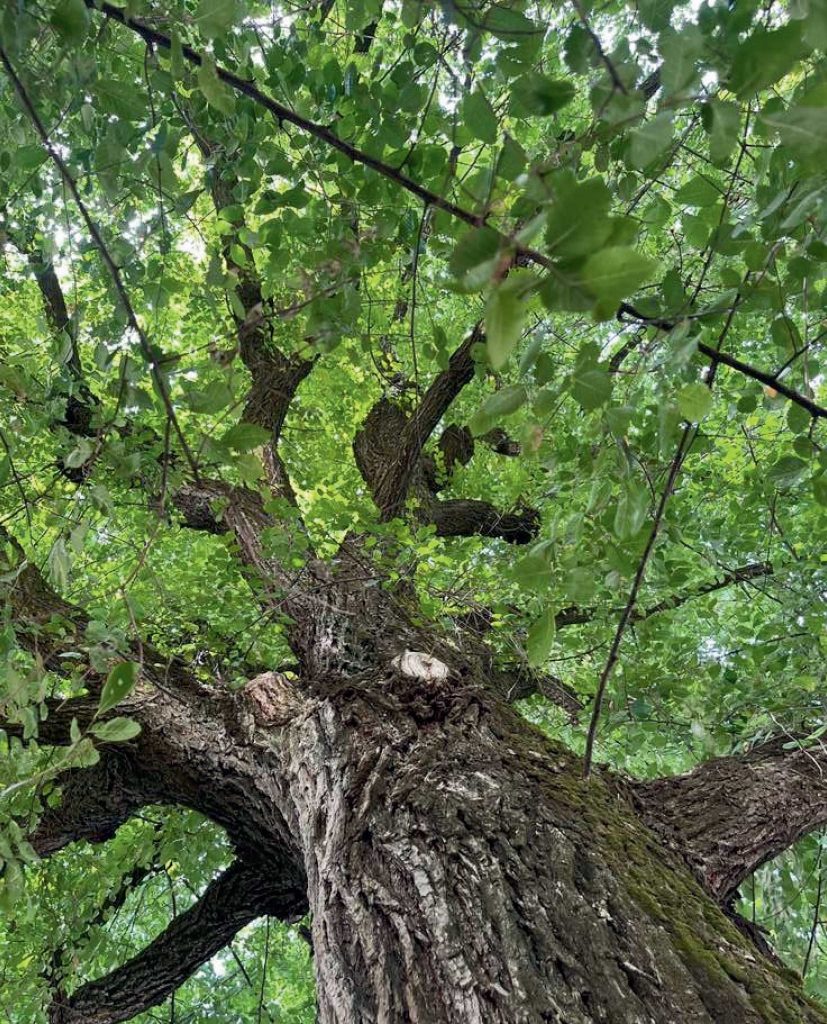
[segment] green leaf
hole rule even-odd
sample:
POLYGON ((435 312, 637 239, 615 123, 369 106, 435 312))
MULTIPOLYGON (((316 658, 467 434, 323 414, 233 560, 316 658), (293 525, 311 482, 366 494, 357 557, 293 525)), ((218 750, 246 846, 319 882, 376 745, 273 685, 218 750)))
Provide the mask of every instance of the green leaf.
POLYGON ((687 206, 702 207, 714 205, 722 196, 721 190, 708 179, 700 175, 696 175, 688 182, 676 191, 675 196, 676 201, 687 206))
POLYGON ((201 390, 186 391, 185 400, 192 411, 196 413, 205 414, 218 413, 233 401, 233 394, 229 387, 224 381, 214 380, 201 390))
POLYGON ((636 250, 625 246, 607 248, 596 253, 587 260, 581 271, 583 280, 588 289, 599 299, 611 303, 618 302, 631 294, 655 273, 656 263, 636 250))
POLYGON ((807 463, 795 456, 788 455, 780 458, 767 472, 767 481, 780 490, 785 490, 793 487, 801 480, 806 473, 808 468, 807 463))
POLYGON ((138 665, 130 661, 122 661, 113 667, 108 676, 102 691, 97 712, 99 716, 104 714, 125 699, 133 689, 138 679, 138 665))
POLYGON ((510 112, 518 117, 535 116, 548 116, 561 109, 573 100, 575 93, 574 83, 565 79, 550 79, 538 73, 531 72, 516 80, 512 88, 510 112))
POLYGON ((58 590, 65 590, 68 585, 71 568, 72 560, 62 537, 58 537, 52 546, 47 561, 49 577, 58 590))
POLYGON ((555 202, 550 209, 546 229, 546 241, 555 258, 572 258, 586 255, 599 249, 608 239, 612 229, 611 219, 608 214, 613 198, 602 177, 594 177, 578 184, 565 176, 555 183, 555 202))
POLYGON ((237 0, 200 0, 195 15, 195 20, 200 32, 208 39, 223 37, 235 23, 238 15, 238 9, 237 0))
POLYGON ((823 156, 827 150, 827 107, 794 106, 786 110, 762 115, 762 123, 777 130, 781 142, 797 155, 802 157, 823 156))
POLYGON ((272 436, 270 431, 256 424, 240 422, 227 430, 221 438, 219 443, 240 452, 250 451, 267 443, 272 436))
POLYGON ((639 169, 646 168, 660 157, 667 149, 672 142, 673 134, 673 117, 671 111, 665 111, 656 115, 639 128, 631 132, 630 137, 628 160, 629 166, 639 169))
POLYGON ((550 654, 556 632, 556 620, 554 611, 547 608, 533 624, 528 628, 526 643, 526 652, 529 664, 536 668, 542 666, 550 654))
POLYGON ((528 159, 524 148, 515 140, 506 134, 497 165, 497 174, 508 181, 512 181, 520 175, 526 166, 528 159))
POLYGON ((585 605, 593 599, 596 588, 596 580, 594 570, 576 566, 567 573, 564 582, 565 594, 574 604, 585 605))
POLYGON ((484 287, 490 278, 501 246, 504 240, 500 234, 492 228, 486 226, 470 230, 461 236, 452 253, 449 266, 452 274, 457 278, 464 279, 464 283, 470 288, 476 289, 484 287))
POLYGON ((198 85, 209 105, 224 114, 231 115, 235 108, 235 97, 231 90, 218 78, 214 62, 209 57, 202 57, 202 62, 197 73, 197 79, 198 85))
POLYGON ((513 385, 504 388, 490 395, 473 415, 469 421, 468 426, 474 436, 480 436, 486 433, 503 417, 515 412, 524 405, 527 399, 526 389, 521 385, 513 385))
POLYGON ((613 527, 614 532, 620 541, 624 541, 632 539, 642 527, 647 515, 649 504, 649 492, 644 486, 634 481, 628 481, 624 485, 616 508, 613 527))
POLYGON ((100 755, 98 751, 95 747, 90 737, 82 737, 80 741, 71 747, 67 755, 66 762, 70 767, 79 768, 85 768, 92 767, 100 761, 100 755))
POLYGON ((683 24, 680 29, 667 28, 660 34, 659 47, 663 61, 660 72, 662 87, 667 96, 682 92, 694 84, 697 77, 696 64, 703 52, 704 40, 701 30, 694 24, 683 24))
POLYGON ((709 387, 699 381, 685 385, 677 394, 677 404, 681 414, 686 420, 695 423, 703 419, 709 412, 713 403, 713 397, 709 387))
POLYGON ((116 717, 106 721, 92 724, 89 731, 100 741, 113 743, 126 741, 135 737, 142 731, 139 723, 126 717, 116 717))
POLYGON ((93 453, 93 445, 89 439, 83 438, 78 443, 76 447, 66 455, 63 461, 64 465, 69 468, 77 468, 85 464, 93 453))
POLYGON ((606 370, 594 367, 580 369, 576 368, 572 375, 571 388, 573 396, 584 411, 591 411, 605 404, 611 396, 613 386, 611 377, 606 370))
POLYGON ((62 0, 51 14, 50 23, 65 42, 75 45, 82 43, 86 37, 90 21, 90 16, 84 0, 62 0))
POLYGON ((13 155, 15 165, 23 170, 33 170, 40 166, 44 163, 48 156, 44 149, 39 145, 28 145, 17 147, 13 155))
POLYGON ((532 547, 528 554, 519 560, 514 567, 513 572, 514 577, 521 587, 537 593, 543 593, 552 585, 554 573, 553 564, 553 545, 548 541, 542 541, 532 547))
POLYGON ((769 30, 760 28, 737 46, 727 86, 742 99, 749 99, 759 91, 773 84, 789 72, 808 49, 802 41, 802 27, 800 21, 793 21, 777 29, 769 30))
POLYGON ((796 434, 802 434, 809 429, 811 421, 811 414, 805 409, 796 403, 791 402, 786 417, 787 424, 791 431, 796 434))
POLYGON ((703 116, 703 124, 709 135, 710 158, 714 164, 721 164, 725 162, 737 145, 740 131, 740 107, 734 103, 714 99, 705 105, 702 112, 703 116))
POLYGON ((498 130, 498 120, 488 100, 479 88, 465 97, 461 105, 461 112, 462 120, 477 139, 490 144, 496 141, 498 130))
POLYGON ((95 86, 95 90, 98 96, 101 109, 114 114, 128 121, 138 121, 148 116, 148 108, 143 94, 133 86, 125 82, 109 78, 98 80, 95 86))
POLYGON ((494 370, 499 370, 504 366, 521 336, 526 309, 525 300, 513 290, 500 285, 489 297, 486 307, 485 320, 486 346, 490 364, 494 370))

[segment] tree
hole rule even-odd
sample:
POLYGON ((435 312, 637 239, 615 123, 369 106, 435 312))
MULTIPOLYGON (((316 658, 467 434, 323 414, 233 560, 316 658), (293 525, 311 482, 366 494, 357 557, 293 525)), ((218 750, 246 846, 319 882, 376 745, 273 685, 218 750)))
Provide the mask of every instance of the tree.
MULTIPOLYGON (((325 0, 304 6, 223 0, 5 2, 2 21, 3 239, 0 502, 2 546, 2 958, 18 1021, 145 1021, 205 963, 212 973, 188 1019, 310 1019, 312 999, 298 974, 283 1007, 232 944, 250 922, 266 918, 264 965, 271 954, 270 920, 307 925, 321 1022, 824 1021, 827 1017, 736 902, 758 868, 812 836, 827 822, 823 715, 827 474, 823 370, 825 279, 824 158, 827 153, 824 5, 535 4, 517 0, 433 4, 325 0), (222 1017, 228 947, 244 992, 222 1017)), ((798 919, 804 973, 820 960, 821 852, 807 882, 816 900, 811 930, 798 919)), ((296 928, 271 939, 285 970, 302 971, 296 928)))

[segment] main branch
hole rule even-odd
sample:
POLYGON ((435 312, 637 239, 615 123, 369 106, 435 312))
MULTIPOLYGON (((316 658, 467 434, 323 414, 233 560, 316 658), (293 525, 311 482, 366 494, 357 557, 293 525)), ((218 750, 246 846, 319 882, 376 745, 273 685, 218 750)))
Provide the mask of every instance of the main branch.
POLYGON ((283 887, 278 878, 266 878, 259 870, 237 861, 208 886, 201 898, 189 909, 175 918, 160 936, 135 957, 104 977, 83 985, 67 998, 58 997, 49 1010, 49 1024, 116 1024, 160 1004, 202 965, 229 943, 240 929, 264 914, 294 921, 306 911, 306 894, 291 884, 283 887))
POLYGON ((702 764, 688 774, 635 784, 635 799, 646 822, 689 862, 707 890, 722 903, 730 899, 739 885, 761 865, 776 856, 801 838, 827 822, 827 748, 822 743, 811 747, 781 738, 762 744, 743 755, 717 758, 702 764))

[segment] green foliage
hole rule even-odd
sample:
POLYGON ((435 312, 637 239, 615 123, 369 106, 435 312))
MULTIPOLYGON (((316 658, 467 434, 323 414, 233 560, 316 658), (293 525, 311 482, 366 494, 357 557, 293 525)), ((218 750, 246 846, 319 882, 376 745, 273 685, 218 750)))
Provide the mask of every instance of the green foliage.
MULTIPOLYGON (((205 477, 269 494, 260 453, 271 433, 242 419, 251 379, 238 350, 248 271, 261 278, 272 341, 285 355, 319 357, 288 412, 280 448, 313 544, 329 556, 349 529, 395 540, 396 577, 412 578, 424 611, 448 628, 470 607, 492 609, 495 656, 522 659, 561 677, 589 701, 646 543, 684 421, 697 425, 646 572, 638 609, 697 592, 735 566, 771 561, 773 576, 709 592, 632 624, 608 693, 599 735, 599 758, 639 776, 673 773, 781 730, 812 732, 823 718, 827 631, 827 454, 824 421, 757 380, 705 358, 699 343, 773 375, 804 398, 825 406, 827 271, 827 9, 824 4, 583 5, 603 55, 571 6, 547 3, 426 4, 344 0, 292 10, 250 0, 141 0, 127 9, 172 33, 172 48, 153 47, 79 0, 2 3, 2 42, 91 209, 152 347, 148 359, 56 171, 6 81, 0 93, 0 197, 5 265, 0 290, 0 518, 56 588, 87 612, 81 647, 47 668, 19 649, 11 622, 0 623, 0 707, 25 740, 0 740, 3 995, 20 1022, 41 1022, 46 983, 34 967, 63 948, 68 971, 96 977, 139 948, 200 891, 230 857, 218 832, 190 814, 129 823, 100 853, 78 848, 31 867, 23 830, 56 797, 52 756, 36 742, 47 699, 84 693, 84 663, 108 680, 94 726, 73 736, 72 763, 92 763, 100 743, 129 742, 136 726, 110 713, 136 683, 127 641, 137 632, 167 656, 183 656, 206 682, 228 687, 291 658, 278 614, 263 614, 229 536, 185 531, 170 497, 190 475, 159 381, 205 477), (442 540, 409 524, 380 525, 352 457, 351 440, 377 397, 390 393, 412 404, 479 320, 486 334, 474 351, 475 374, 445 415, 477 436, 474 458, 446 479, 440 498, 481 497, 506 510, 528 504, 542 513, 541 536, 526 550, 481 537, 442 540), (217 77, 224 66, 341 143, 340 148, 271 114, 217 77), (153 867, 148 889, 102 921, 97 912, 135 864, 153 867), (69 322, 56 329, 37 285, 53 265, 67 301, 69 322), (484 438, 497 427, 519 444, 520 457, 504 458, 484 438), (99 400, 84 431, 69 429, 88 388, 99 400), (587 621, 555 629, 555 613, 572 605, 591 609, 587 621), (186 60, 183 43, 205 55, 199 68, 186 60)), ((242 934, 233 952, 209 962, 177 996, 178 1020, 254 1021, 262 983, 275 1020, 313 1020, 309 954, 294 928, 259 925, 242 934)), ((746 897, 795 967, 804 963, 820 872, 820 841, 812 837, 762 875, 746 897)), ((302 566, 307 541, 279 505, 280 527, 265 539, 272 555, 302 566)), ((538 698, 524 712, 579 749, 584 734, 538 698)), ((816 942, 805 980, 815 995, 827 994, 827 962, 816 942)), ((0 587, 12 587, 23 568, 17 553, 0 547, 0 587)))

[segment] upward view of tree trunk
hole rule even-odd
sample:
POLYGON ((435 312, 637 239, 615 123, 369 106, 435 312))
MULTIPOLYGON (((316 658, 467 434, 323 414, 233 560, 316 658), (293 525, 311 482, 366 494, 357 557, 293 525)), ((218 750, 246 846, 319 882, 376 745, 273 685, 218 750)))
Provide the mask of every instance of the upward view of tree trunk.
MULTIPOLYGON (((84 680, 81 696, 46 695, 34 730, 39 744, 61 750, 102 737, 88 763, 68 765, 55 777, 61 793, 34 818, 28 842, 43 860, 78 842, 102 844, 148 806, 191 808, 226 831, 235 860, 141 952, 93 980, 55 983, 47 1017, 52 1024, 113 1024, 160 1005, 252 921, 265 916, 295 923, 308 914, 320 1024, 690 1024, 827 1021, 827 1011, 805 996, 799 978, 781 965, 758 932, 733 909, 739 886, 761 866, 827 822, 827 753, 773 737, 741 754, 709 759, 687 774, 639 781, 584 758, 529 724, 513 704, 539 694, 575 721, 585 709, 597 719, 613 656, 589 705, 563 681, 497 649, 490 636, 494 613, 479 607, 447 624, 418 600, 414 565, 391 530, 350 529, 333 554, 317 551, 279 443, 299 390, 318 368, 318 352, 280 346, 272 298, 262 281, 249 224, 233 193, 233 155, 186 94, 176 98, 176 129, 187 134, 208 170, 209 199, 219 217, 222 270, 234 280, 234 351, 250 380, 240 422, 263 436, 261 487, 228 481, 199 463, 198 445, 179 430, 168 384, 130 304, 120 258, 97 228, 95 204, 40 118, 17 48, 2 45, 6 81, 48 161, 144 355, 166 415, 164 441, 153 427, 143 433, 162 467, 161 520, 226 540, 256 608, 282 623, 293 661, 264 668, 236 690, 209 679, 186 658, 162 652, 136 625, 125 646, 105 668, 88 655, 89 614, 36 565, 19 518, 0 528, 4 598, 17 641, 44 672, 65 677, 68 666, 84 680), (121 661, 134 666, 134 684, 101 712, 102 697, 121 661), (140 726, 118 743, 95 731, 117 715, 140 726), (272 534, 288 537, 288 554, 273 554, 272 534), (169 445, 178 445, 178 464, 167 478, 169 445)), ((377 523, 431 528, 435 538, 477 538, 525 547, 539 537, 542 509, 441 493, 475 457, 511 459, 524 445, 501 429, 472 430, 452 420, 452 406, 473 378, 494 321, 472 322, 413 397, 390 385, 351 432, 353 459, 377 523)), ((38 229, 10 221, 7 240, 33 268, 47 328, 72 349, 65 365, 75 384, 60 428, 90 445, 85 459, 59 462, 56 472, 82 488, 95 469, 101 409, 110 396, 87 381, 67 297, 38 229)), ((220 67, 213 85, 251 99, 262 126, 272 115, 443 213, 479 227, 485 219, 417 185, 413 177, 340 139, 335 131, 271 100, 249 79, 220 67)), ((684 455, 682 439, 616 638, 615 655, 625 629, 699 597, 773 575, 769 561, 752 561, 645 607, 636 596, 684 455)), ((72 15, 148 46, 149 60, 178 46, 162 19, 132 17, 131 9, 86 0, 72 15)), ((547 267, 551 262, 517 235, 499 255, 498 283, 519 267, 547 267)), ((596 612, 584 603, 555 612, 556 629, 591 622, 596 612)), ((1 724, 11 743, 30 743, 33 729, 11 713, 1 724)), ((700 354, 752 380, 764 380, 750 365, 719 352, 700 354)), ((628 304, 617 311, 651 331, 673 327, 628 304)), ((771 378, 814 418, 826 415, 814 400, 771 378)), ((378 29, 376 21, 360 26, 356 53, 369 53, 378 29)), ((177 59, 214 72, 204 55, 184 46, 177 59)), ((122 418, 109 431, 119 445, 138 432, 122 418)), ((638 86, 648 100, 661 88, 656 73, 638 86)))
MULTIPOLYGON (((116 1022, 160 1002, 249 921, 266 913, 293 920, 309 910, 321 1021, 379 1021, 818 1021, 826 1014, 801 994, 797 982, 762 953, 728 906, 734 890, 758 865, 825 820, 824 765, 811 755, 774 746, 708 763, 689 775, 634 786, 601 770, 584 780, 581 761, 548 741, 512 711, 503 696, 508 681, 481 662, 478 642, 427 635, 389 600, 373 610, 372 629, 383 638, 372 664, 351 665, 366 645, 344 610, 364 597, 348 583, 325 590, 324 605, 296 617, 298 658, 317 669, 297 683, 274 671, 259 675, 237 694, 216 693, 144 647, 144 681, 123 708, 143 729, 136 741, 104 752, 97 766, 68 773, 61 804, 44 815, 31 842, 43 857, 80 838, 101 843, 144 804, 179 804, 196 809, 227 829, 238 861, 138 957, 57 1000, 50 1011, 53 1022, 116 1022)), ((26 567, 15 594, 17 620, 33 626, 55 613, 79 629, 83 616, 61 602, 32 567, 26 567)), ((80 700, 56 707, 40 728, 45 742, 67 743, 70 718, 83 724, 97 704, 80 700)), ((40 653, 48 660, 60 652, 41 640, 40 653)), ((319 575, 346 569, 318 565, 319 575)))

